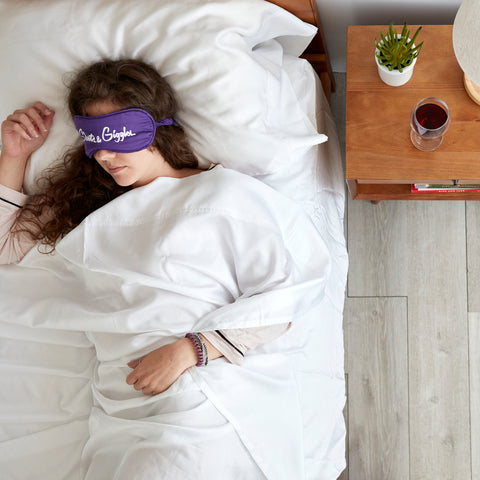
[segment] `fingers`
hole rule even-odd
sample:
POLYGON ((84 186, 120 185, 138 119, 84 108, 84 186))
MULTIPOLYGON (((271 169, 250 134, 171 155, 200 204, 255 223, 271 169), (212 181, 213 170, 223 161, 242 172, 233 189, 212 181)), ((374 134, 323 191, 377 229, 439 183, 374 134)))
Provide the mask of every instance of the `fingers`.
POLYGON ((26 140, 32 140, 33 137, 38 138, 39 136, 34 127, 32 123, 29 119, 25 114, 14 114, 6 118, 13 123, 12 131, 15 131, 26 140))
POLYGON ((136 359, 129 362, 127 364, 130 368, 134 369, 140 364, 141 360, 141 358, 137 359, 136 359))
POLYGON ((54 112, 40 102, 37 102, 30 107, 24 109, 16 110, 14 113, 7 117, 6 121, 10 130, 17 133, 26 140, 31 140, 34 138, 38 138, 47 134, 52 122, 54 112))
MULTIPOLYGON (((136 381, 137 383, 138 378, 135 371, 134 371, 127 376, 126 380, 127 384, 131 385, 135 384, 136 381)), ((135 367, 131 367, 129 368, 133 368, 135 367)))
MULTIPOLYGON (((184 345, 183 338, 179 340, 156 349, 139 359, 134 360, 127 363, 128 366, 133 369, 128 375, 126 379, 126 383, 133 386, 135 390, 141 391, 146 395, 158 394, 165 391, 173 384, 186 369, 183 360, 182 362, 184 345)), ((187 339, 188 345, 190 347, 191 342, 187 339)))
MULTIPOLYGON (((133 385, 134 389, 138 391, 142 390, 143 392, 148 391, 150 394, 153 389, 152 384, 153 382, 148 376, 141 375, 135 370, 129 374, 126 379, 126 383, 129 385, 133 385)), ((132 361, 127 364, 130 368, 136 368, 140 363, 141 359, 137 359, 132 361)))
POLYGON ((32 106, 37 109, 37 110, 42 116, 46 117, 52 114, 53 112, 53 110, 52 110, 45 105, 44 103, 40 102, 35 102, 32 106))
POLYGON ((143 358, 143 357, 139 358, 131 361, 127 363, 127 366, 134 370, 127 376, 126 380, 127 384, 131 385, 135 384, 138 380, 138 373, 135 369, 139 366, 143 358))
POLYGON ((133 386, 135 390, 140 391, 145 395, 155 395, 159 393, 161 393, 162 390, 153 385, 153 382, 145 379, 138 379, 134 381, 136 382, 130 383, 128 380, 128 376, 127 379, 127 383, 133 386))
MULTIPOLYGON (((168 386, 163 386, 150 375, 141 375, 135 370, 127 376, 126 381, 127 385, 132 385, 135 390, 140 391, 145 395, 156 395, 164 391, 168 386)), ((130 365, 134 364, 138 365, 142 359, 137 359, 126 364, 131 368, 136 368, 130 365)))

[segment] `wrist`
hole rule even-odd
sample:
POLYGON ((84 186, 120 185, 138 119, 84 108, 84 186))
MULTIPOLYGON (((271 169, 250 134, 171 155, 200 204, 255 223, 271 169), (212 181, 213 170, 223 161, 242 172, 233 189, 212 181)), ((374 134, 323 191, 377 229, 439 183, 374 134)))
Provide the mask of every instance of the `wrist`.
POLYGON ((184 336, 189 339, 193 345, 195 349, 197 357, 197 361, 196 366, 201 367, 199 366, 204 366, 208 365, 208 351, 203 337, 198 333, 193 333, 189 332, 184 336))
POLYGON ((224 355, 204 336, 206 335, 199 333, 201 334, 199 334, 203 341, 206 347, 207 352, 209 360, 213 360, 221 357, 224 355))
POLYGON ((185 370, 191 367, 196 365, 198 361, 198 356, 194 344, 187 338, 183 338, 176 341, 181 350, 181 361, 183 366, 185 370))
POLYGON ((26 166, 27 163, 30 156, 31 155, 21 155, 15 156, 10 154, 4 150, 0 150, 0 161, 1 163, 10 164, 18 166, 26 166))
POLYGON ((13 157, 4 152, 0 152, 0 183, 8 187, 21 192, 26 168, 29 157, 13 157))

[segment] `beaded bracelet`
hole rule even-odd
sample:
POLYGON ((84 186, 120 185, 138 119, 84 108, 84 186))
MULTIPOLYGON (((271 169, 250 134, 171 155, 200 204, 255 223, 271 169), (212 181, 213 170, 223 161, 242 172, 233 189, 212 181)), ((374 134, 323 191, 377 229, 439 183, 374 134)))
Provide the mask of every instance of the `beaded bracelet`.
POLYGON ((191 340, 194 345, 197 354, 198 360, 196 364, 197 367, 204 366, 208 365, 208 352, 205 344, 201 337, 198 333, 188 333, 184 336, 191 340))

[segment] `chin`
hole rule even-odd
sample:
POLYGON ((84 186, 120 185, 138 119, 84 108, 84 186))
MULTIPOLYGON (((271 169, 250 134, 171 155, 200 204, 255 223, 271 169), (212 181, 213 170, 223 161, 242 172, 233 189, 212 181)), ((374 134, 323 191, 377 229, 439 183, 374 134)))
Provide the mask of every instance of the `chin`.
POLYGON ((114 178, 115 183, 119 186, 123 187, 127 187, 132 186, 135 182, 134 180, 130 181, 126 179, 120 179, 114 178))

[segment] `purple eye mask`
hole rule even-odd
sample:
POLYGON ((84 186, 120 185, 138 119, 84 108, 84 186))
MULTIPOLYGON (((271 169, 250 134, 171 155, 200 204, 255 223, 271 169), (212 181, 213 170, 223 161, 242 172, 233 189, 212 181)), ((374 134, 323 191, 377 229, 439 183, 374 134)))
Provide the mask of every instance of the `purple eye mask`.
POLYGON ((156 123, 150 114, 143 109, 135 108, 118 111, 104 115, 96 116, 83 116, 75 115, 73 119, 76 128, 84 141, 86 155, 91 158, 96 151, 105 149, 110 151, 122 153, 129 153, 142 150, 150 146, 153 142, 157 126, 173 125, 173 118, 168 118, 156 123))

